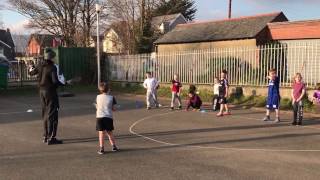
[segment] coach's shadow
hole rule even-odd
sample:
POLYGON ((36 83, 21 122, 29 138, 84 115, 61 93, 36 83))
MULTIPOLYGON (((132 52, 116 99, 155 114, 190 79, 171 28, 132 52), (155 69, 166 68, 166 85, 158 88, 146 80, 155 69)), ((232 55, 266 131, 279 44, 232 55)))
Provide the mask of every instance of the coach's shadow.
MULTIPOLYGON (((180 130, 172 131, 167 131, 148 133, 141 133, 141 135, 150 137, 165 136, 171 135, 188 134, 204 133, 211 132, 225 131, 236 130, 243 130, 256 129, 265 128, 280 127, 289 126, 286 124, 264 124, 262 125, 241 126, 230 126, 213 128, 197 129, 180 130)), ((66 144, 74 144, 79 143, 94 142, 98 142, 98 137, 91 137, 87 138, 79 138, 63 139, 65 145, 66 144)), ((123 139, 140 138, 142 138, 141 137, 130 134, 125 134, 123 135, 116 135, 115 138, 119 140, 123 139)))
MULTIPOLYGON (((70 138, 62 139, 65 145, 66 144, 74 144, 81 143, 94 142, 98 142, 98 137, 90 137, 86 138, 70 138)), ((136 136, 130 134, 128 135, 121 135, 115 136, 115 139, 121 140, 120 139, 134 138, 138 138, 140 137, 136 136)), ((107 138, 104 140, 108 140, 107 138)))

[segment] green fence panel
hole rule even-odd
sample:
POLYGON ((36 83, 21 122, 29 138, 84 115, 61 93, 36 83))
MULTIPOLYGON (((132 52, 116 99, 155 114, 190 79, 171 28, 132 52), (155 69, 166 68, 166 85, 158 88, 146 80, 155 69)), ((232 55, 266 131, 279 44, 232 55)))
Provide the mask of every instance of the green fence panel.
POLYGON ((58 47, 60 48, 55 48, 53 49, 56 53, 55 63, 59 64, 60 69, 63 73, 65 77, 66 80, 81 78, 81 81, 88 82, 92 82, 95 80, 96 74, 96 52, 94 48, 72 48, 58 47))
POLYGON ((7 89, 8 81, 8 66, 2 65, 0 65, 0 89, 7 89))

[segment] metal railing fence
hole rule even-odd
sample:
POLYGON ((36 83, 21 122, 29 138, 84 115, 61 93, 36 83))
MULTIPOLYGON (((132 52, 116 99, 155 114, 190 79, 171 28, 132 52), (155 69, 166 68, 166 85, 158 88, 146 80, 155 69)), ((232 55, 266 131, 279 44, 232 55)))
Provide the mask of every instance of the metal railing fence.
POLYGON ((291 86, 294 75, 298 72, 302 74, 304 81, 308 87, 314 87, 320 84, 320 42, 315 43, 300 43, 288 44, 282 43, 270 44, 253 47, 242 47, 222 48, 203 50, 176 52, 129 55, 124 55, 110 56, 105 59, 107 78, 113 81, 140 82, 144 81, 144 75, 147 71, 151 71, 158 80, 164 83, 169 83, 172 79, 175 73, 179 74, 182 83, 195 84, 212 84, 215 76, 219 76, 220 72, 224 69, 228 71, 228 78, 231 85, 240 86, 265 86, 267 82, 268 69, 275 68, 280 79, 282 88, 291 86))

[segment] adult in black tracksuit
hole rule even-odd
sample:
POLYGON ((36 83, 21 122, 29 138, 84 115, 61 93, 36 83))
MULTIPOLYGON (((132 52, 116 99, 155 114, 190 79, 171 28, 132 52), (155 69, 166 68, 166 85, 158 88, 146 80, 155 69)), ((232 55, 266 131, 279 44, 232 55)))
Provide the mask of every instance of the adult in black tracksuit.
POLYGON ((44 131, 43 136, 43 142, 49 144, 47 145, 54 144, 61 144, 63 141, 56 139, 57 132, 58 126, 58 119, 59 101, 57 91, 58 86, 61 84, 58 79, 57 72, 57 68, 56 68, 52 59, 55 57, 55 52, 48 48, 45 53, 45 60, 36 67, 30 68, 29 73, 32 75, 38 75, 38 81, 40 97, 42 109, 42 117, 44 121, 43 124, 44 131))

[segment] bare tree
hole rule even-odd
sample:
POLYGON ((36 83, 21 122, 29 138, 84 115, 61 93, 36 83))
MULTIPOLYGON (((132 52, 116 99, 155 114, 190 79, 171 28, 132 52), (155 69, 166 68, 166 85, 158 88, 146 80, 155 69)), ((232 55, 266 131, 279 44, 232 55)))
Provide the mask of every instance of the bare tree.
MULTIPOLYGON (((90 45, 90 39, 92 34, 96 27, 96 13, 95 8, 96 0, 81 0, 79 5, 80 11, 78 18, 79 19, 77 28, 78 30, 78 34, 80 37, 80 45, 85 47, 90 45)), ((100 19, 101 19, 100 23, 105 24, 108 22, 108 16, 107 9, 102 7, 102 11, 100 13, 100 19)))
POLYGON ((111 19, 114 22, 121 22, 126 25, 117 31, 126 31, 126 33, 121 33, 126 35, 125 39, 129 40, 125 42, 125 46, 127 49, 128 53, 136 53, 136 48, 137 38, 138 34, 142 32, 144 25, 146 21, 151 19, 152 11, 160 0, 105 0, 109 8, 108 12, 110 13, 111 19))
POLYGON ((13 8, 21 14, 31 19, 30 20, 28 27, 33 28, 41 29, 45 30, 50 33, 57 36, 61 36, 64 40, 66 46, 75 46, 74 37, 77 31, 77 24, 79 9, 80 0, 10 0, 9 2, 13 8))

